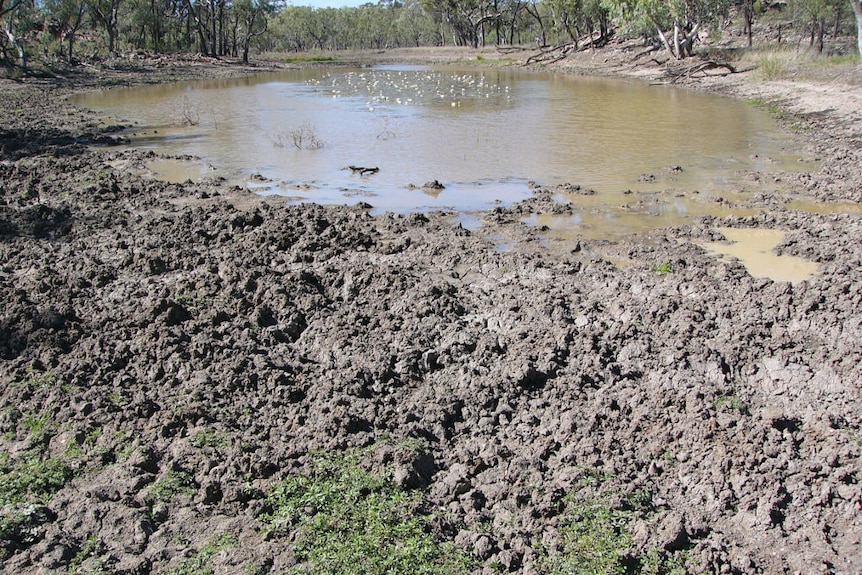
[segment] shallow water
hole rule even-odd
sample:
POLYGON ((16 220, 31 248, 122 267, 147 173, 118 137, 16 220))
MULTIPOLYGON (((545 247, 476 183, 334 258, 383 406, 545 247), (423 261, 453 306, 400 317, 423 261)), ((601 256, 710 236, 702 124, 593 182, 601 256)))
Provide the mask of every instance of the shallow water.
MULTIPOLYGON (((177 179, 213 173, 266 194, 281 194, 297 200, 330 203, 370 202, 378 211, 447 208, 463 211, 510 203, 530 196, 529 180, 548 185, 569 182, 597 190, 595 196, 565 195, 581 210, 577 218, 595 228, 672 226, 695 214, 721 215, 728 210, 715 200, 752 188, 744 173, 782 168, 807 169, 795 144, 763 111, 731 99, 674 88, 627 81, 566 76, 509 69, 478 70, 384 67, 380 68, 295 70, 257 77, 110 90, 83 96, 77 102, 121 121, 134 122, 133 145, 166 154, 198 156, 201 165, 181 169, 177 179), (363 176, 346 168, 352 166, 380 168, 378 173, 363 176), (446 186, 441 192, 424 189, 423 184, 436 179, 446 186)), ((163 163, 153 171, 166 171, 163 163)))
POLYGON ((707 242, 699 244, 710 253, 726 258, 734 258, 740 261, 753 277, 771 279, 775 281, 801 282, 814 276, 818 270, 818 264, 795 256, 775 254, 773 250, 785 239, 786 231, 760 228, 734 228, 722 227, 717 229, 727 240, 727 242, 707 242))

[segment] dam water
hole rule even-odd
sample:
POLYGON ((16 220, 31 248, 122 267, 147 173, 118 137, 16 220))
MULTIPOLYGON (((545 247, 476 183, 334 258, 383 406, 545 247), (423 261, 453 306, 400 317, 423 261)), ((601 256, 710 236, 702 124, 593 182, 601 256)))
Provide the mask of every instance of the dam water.
POLYGON ((751 174, 781 169, 808 170, 813 164, 803 160, 798 144, 763 110, 740 101, 667 86, 652 86, 632 81, 578 77, 505 68, 483 69, 386 66, 373 68, 300 69, 249 77, 108 90, 79 96, 77 103, 129 125, 130 146, 193 160, 153 162, 152 171, 162 177, 181 181, 216 175, 264 194, 281 194, 295 201, 352 204, 363 200, 379 211, 442 209, 468 211, 511 203, 530 196, 532 186, 571 183, 573 192, 559 195, 577 208, 568 225, 628 230, 657 225, 672 225, 696 214, 726 215, 740 194, 782 191, 768 178, 752 180, 751 174), (433 180, 442 184, 442 189, 424 186, 433 180))

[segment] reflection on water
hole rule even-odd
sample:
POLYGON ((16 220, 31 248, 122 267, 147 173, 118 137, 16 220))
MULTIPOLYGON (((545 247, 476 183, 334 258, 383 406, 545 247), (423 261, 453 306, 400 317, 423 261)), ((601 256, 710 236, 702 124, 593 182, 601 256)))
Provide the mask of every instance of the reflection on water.
POLYGON ((195 155, 231 181, 253 186, 257 191, 324 203, 353 203, 361 199, 381 209, 404 211, 430 208, 481 209, 530 197, 529 180, 548 185, 570 182, 594 189, 595 196, 565 195, 580 208, 578 226, 596 228, 621 225, 635 229, 679 223, 679 218, 725 210, 719 202, 728 194, 753 191, 743 173, 800 166, 792 143, 762 111, 733 100, 677 89, 624 81, 566 76, 507 69, 475 70, 383 67, 374 69, 298 70, 247 78, 104 91, 79 97, 78 103, 135 125, 132 144, 172 155, 195 155), (425 193, 423 184, 436 179, 446 186, 435 194, 425 193), (380 168, 378 173, 362 175, 347 166, 380 168), (307 146, 309 134, 322 146, 307 146))
POLYGON ((716 228, 729 242, 711 242, 699 244, 714 255, 727 256, 738 259, 753 277, 766 278, 778 281, 799 282, 811 278, 818 270, 817 264, 798 257, 786 255, 776 255, 773 251, 784 239, 786 232, 779 230, 756 228, 716 228))

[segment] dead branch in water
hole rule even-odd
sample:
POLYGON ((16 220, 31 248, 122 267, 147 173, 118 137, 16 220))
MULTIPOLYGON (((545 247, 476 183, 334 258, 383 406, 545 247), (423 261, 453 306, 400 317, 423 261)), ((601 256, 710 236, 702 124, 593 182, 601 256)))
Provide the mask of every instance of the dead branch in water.
POLYGON ((348 167, 353 174, 358 173, 363 176, 366 175, 375 174, 380 171, 379 167, 366 167, 350 165, 348 167))

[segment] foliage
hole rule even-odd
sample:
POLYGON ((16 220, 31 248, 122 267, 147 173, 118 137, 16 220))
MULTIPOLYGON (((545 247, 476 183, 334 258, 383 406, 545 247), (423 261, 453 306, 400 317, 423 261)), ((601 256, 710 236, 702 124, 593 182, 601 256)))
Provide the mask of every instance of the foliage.
POLYGON ((731 0, 604 0, 605 4, 612 15, 616 17, 624 28, 630 32, 660 39, 665 48, 677 59, 690 54, 700 26, 711 23, 720 23, 728 17, 731 0))
POLYGON ((420 513, 423 501, 420 491, 404 491, 387 478, 364 469, 359 462, 366 451, 350 451, 343 454, 322 454, 316 457, 310 475, 294 475, 277 485, 267 498, 272 512, 260 518, 272 533, 295 533, 294 551, 300 563, 290 573, 346 575, 372 573, 441 575, 467 572, 470 565, 466 555, 449 543, 439 543, 431 533, 428 517, 420 513))
POLYGON ((743 415, 750 415, 750 410, 747 404, 733 391, 719 395, 713 402, 714 407, 718 410, 721 410, 726 407, 743 415))
POLYGON ((636 520, 648 517, 655 512, 652 490, 647 486, 626 494, 621 494, 603 486, 608 477, 588 474, 581 484, 581 490, 568 494, 563 501, 560 526, 561 549, 554 555, 544 555, 540 557, 541 570, 550 575, 596 575, 634 573, 649 575, 681 575, 687 572, 688 553, 684 551, 670 552, 654 548, 646 549, 640 555, 634 551, 631 529, 636 520))
POLYGON ((190 439, 190 444, 197 448, 204 448, 208 447, 213 448, 226 448, 229 442, 225 433, 210 429, 205 429, 193 435, 190 439))
POLYGON ((0 505, 28 502, 47 502, 53 494, 64 486, 74 475, 73 471, 66 461, 58 458, 41 459, 36 455, 31 453, 29 458, 21 462, 12 461, 7 457, 0 464, 0 505))
MULTIPOLYGON (((764 13, 762 0, 388 0, 341 8, 317 8, 265 0, 189 0, 165 2, 142 0, 0 0, 0 16, 6 32, 0 35, 0 61, 10 75, 26 71, 34 55, 50 68, 61 62, 70 65, 132 51, 179 52, 196 51, 213 57, 232 56, 247 61, 251 52, 300 52, 447 45, 468 46, 571 43, 607 38, 616 28, 664 47, 677 58, 689 55, 705 28, 724 29, 730 21, 731 9, 740 10, 743 30, 751 38, 753 21, 764 13)), ((822 51, 828 31, 834 36, 857 31, 857 42, 862 42, 862 4, 856 0, 825 0, 788 0, 794 29, 810 34, 810 44, 822 51), (854 16, 857 22, 855 29, 849 24, 854 16)))
POLYGON ((674 271, 672 263, 669 261, 664 261, 659 263, 654 267, 654 271, 661 274, 668 274, 674 271))
POLYGON ((625 565, 620 554, 631 546, 631 536, 627 527, 632 517, 632 513, 612 508, 609 499, 604 496, 589 498, 575 496, 567 498, 563 524, 561 530, 563 552, 552 559, 552 574, 591 574, 626 573, 625 565))
POLYGON ((197 486, 191 473, 181 469, 169 469, 164 476, 153 484, 148 493, 148 498, 155 501, 170 502, 180 495, 194 495, 197 491, 197 486))
POLYGON ((167 571, 166 575, 213 575, 213 570, 210 564, 213 556, 220 551, 237 546, 237 541, 226 533, 212 539, 204 546, 194 552, 183 561, 179 567, 167 571))

